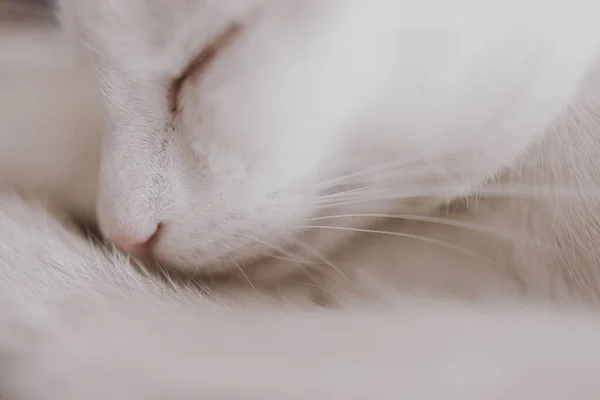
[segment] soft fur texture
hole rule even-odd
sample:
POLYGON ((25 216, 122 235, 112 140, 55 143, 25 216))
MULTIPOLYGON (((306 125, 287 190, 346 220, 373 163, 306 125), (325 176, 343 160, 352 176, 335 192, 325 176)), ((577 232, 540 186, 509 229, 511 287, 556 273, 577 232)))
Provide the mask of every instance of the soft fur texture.
POLYGON ((63 0, 63 24, 99 77, 111 118, 102 159, 98 211, 100 226, 107 237, 125 237, 142 242, 153 236, 154 256, 161 264, 200 274, 243 267, 252 281, 298 267, 298 262, 261 261, 250 268, 248 260, 269 252, 295 260, 320 262, 354 231, 391 218, 427 221, 402 223, 399 234, 433 237, 448 245, 408 241, 383 273, 396 274, 399 269, 416 267, 429 283, 440 278, 438 265, 461 282, 453 290, 465 291, 464 274, 472 278, 471 292, 495 275, 513 291, 515 285, 528 292, 565 298, 598 296, 597 259, 590 238, 596 236, 597 173, 592 162, 599 149, 595 139, 596 75, 600 33, 591 0, 549 2, 508 0, 401 3, 395 0, 357 1, 183 1, 178 3, 143 0, 116 2, 63 0), (453 209, 449 229, 424 218, 449 201, 463 202, 465 195, 474 200, 453 209))
POLYGON ((596 372, 600 361, 600 348, 597 344, 600 322, 597 313, 506 305, 493 307, 399 299, 387 306, 354 308, 346 310, 313 311, 254 303, 215 303, 192 290, 178 289, 134 272, 127 262, 98 250, 38 208, 28 206, 17 197, 0 196, 0 256, 2 301, 0 311, 0 395, 3 399, 26 400, 271 399, 473 399, 575 399, 596 400, 600 387, 596 372))
POLYGON ((62 0, 65 35, 50 28, 5 30, 0 37, 0 156, 1 189, 43 197, 50 213, 11 194, 0 196, 0 397, 15 400, 216 398, 327 399, 596 399, 600 389, 596 374, 600 361, 600 320, 595 311, 538 304, 547 300, 596 303, 600 290, 598 266, 598 135, 600 30, 593 1, 437 1, 281 0, 129 1, 62 0), (98 219, 105 235, 146 240, 160 226, 153 253, 163 267, 199 275, 232 272, 223 282, 210 282, 184 287, 135 270, 126 258, 89 241, 69 227, 68 218, 94 219, 96 173, 101 162, 98 219), (188 75, 187 66, 201 53, 205 62, 188 75), (99 99, 101 93, 109 112, 106 120, 99 99), (504 300, 494 306, 479 299, 504 300), (318 308, 337 304, 342 310, 318 308), (102 155, 99 143, 107 131, 102 155))

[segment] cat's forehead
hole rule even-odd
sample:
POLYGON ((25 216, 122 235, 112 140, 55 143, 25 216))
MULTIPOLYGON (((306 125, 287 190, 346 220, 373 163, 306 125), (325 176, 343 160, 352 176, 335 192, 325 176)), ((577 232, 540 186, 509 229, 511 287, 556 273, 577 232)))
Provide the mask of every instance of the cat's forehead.
MULTIPOLYGON (((137 0, 138 7, 127 13, 138 26, 134 27, 140 29, 149 34, 148 38, 155 46, 168 45, 170 41, 192 39, 200 40, 212 35, 214 30, 225 24, 244 18, 265 0, 207 0, 201 1, 189 0, 181 1, 159 0, 137 0)), ((133 7, 131 3, 124 7, 133 7)))
POLYGON ((87 42, 94 51, 102 54, 103 61, 114 62, 111 66, 119 69, 146 70, 150 65, 159 66, 163 69, 178 68, 192 54, 199 51, 231 24, 241 21, 268 0, 132 0, 124 1, 116 0, 96 1, 78 0, 63 0, 63 6, 74 12, 76 24, 87 42))

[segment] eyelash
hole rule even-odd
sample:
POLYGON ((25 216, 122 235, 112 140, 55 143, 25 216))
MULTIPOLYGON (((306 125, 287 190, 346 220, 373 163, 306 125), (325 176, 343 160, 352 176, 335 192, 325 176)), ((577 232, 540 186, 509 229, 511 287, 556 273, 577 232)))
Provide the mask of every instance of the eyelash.
POLYGON ((229 26, 225 32, 218 37, 211 43, 203 49, 200 53, 190 60, 181 73, 173 80, 169 86, 168 95, 168 103, 171 113, 176 114, 180 108, 179 96, 185 81, 202 73, 214 59, 220 50, 224 49, 239 33, 241 29, 240 24, 234 23, 229 26))

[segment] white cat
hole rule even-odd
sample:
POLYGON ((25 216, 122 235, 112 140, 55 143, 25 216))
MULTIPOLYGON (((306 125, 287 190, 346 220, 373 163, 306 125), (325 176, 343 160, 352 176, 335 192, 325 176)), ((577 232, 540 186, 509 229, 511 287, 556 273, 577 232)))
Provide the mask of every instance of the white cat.
POLYGON ((138 0, 125 2, 62 0, 62 23, 98 75, 111 118, 102 158, 98 211, 100 228, 121 250, 199 275, 241 269, 254 282, 298 267, 298 260, 338 266, 349 276, 353 269, 366 270, 396 284, 465 294, 490 293, 490 286, 501 292, 565 299, 598 297, 600 286, 596 246, 598 220, 597 127, 600 29, 594 16, 595 1, 476 0, 408 2, 393 0, 178 1, 138 0), (387 260, 374 260, 372 250, 356 264, 345 250, 341 262, 322 262, 352 232, 391 218, 405 220, 396 227, 392 244, 385 244, 387 260), (470 196, 478 197, 443 221, 432 218, 442 205, 470 196), (269 253, 292 258, 292 262, 261 258, 269 253))
MULTIPOLYGON (((328 268, 342 266, 352 280, 354 269, 381 274, 392 287, 442 294, 448 291, 481 296, 521 292, 571 299, 597 295, 596 207, 594 88, 600 28, 595 25, 594 2, 488 1, 425 2, 293 1, 63 1, 67 30, 92 60, 100 78, 112 121, 102 160, 99 223, 121 248, 189 271, 214 272, 239 263, 253 281, 287 264, 266 259, 253 266, 247 260, 275 247, 292 256, 315 259, 350 238, 336 237, 341 219, 318 219, 354 213, 340 227, 351 229, 377 222, 376 214, 409 219, 389 242, 364 243, 323 264, 328 268), (452 220, 435 216, 437 206, 475 191, 488 197, 455 210, 452 220), (296 232, 305 225, 326 226, 303 235, 296 232)), ((410 297, 388 309, 315 312, 279 311, 266 304, 252 310, 216 306, 192 290, 175 290, 151 278, 135 275, 126 261, 110 258, 53 220, 12 197, 1 198, 0 259, 3 277, 0 345, 0 396, 17 399, 302 398, 594 398, 600 389, 594 374, 600 361, 595 314, 563 315, 563 311, 515 306, 488 308, 461 303, 421 304, 410 297)), ((63 183, 79 185, 82 177, 67 178, 74 165, 57 163, 67 154, 63 145, 46 163, 27 164, 13 151, 0 159, 17 166, 8 176, 31 176, 20 185, 48 190, 85 212, 95 207, 89 190, 65 194, 63 183)), ((71 102, 96 122, 93 88, 81 83, 81 100, 71 102)), ((51 128, 78 114, 67 108, 49 112, 51 128)), ((94 129, 69 139, 75 150, 79 141, 94 150, 94 129)), ((332 294, 339 297, 346 282, 334 274, 332 294)), ((93 169, 94 159, 83 152, 78 162, 93 169)), ((261 300, 250 293, 241 294, 242 303, 261 300)), ((60 70, 79 71, 70 61, 60 70)))

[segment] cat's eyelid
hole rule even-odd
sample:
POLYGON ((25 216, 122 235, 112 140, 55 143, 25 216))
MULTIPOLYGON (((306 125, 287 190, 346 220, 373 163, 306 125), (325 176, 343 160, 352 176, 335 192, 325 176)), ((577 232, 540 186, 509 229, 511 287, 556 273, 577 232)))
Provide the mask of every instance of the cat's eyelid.
POLYGON ((221 50, 226 47, 239 32, 241 28, 238 23, 232 23, 227 29, 212 42, 203 48, 201 52, 190 60, 183 69, 181 73, 173 80, 169 86, 167 98, 169 110, 175 114, 179 109, 179 98, 182 87, 186 80, 202 73, 218 53, 221 50))

